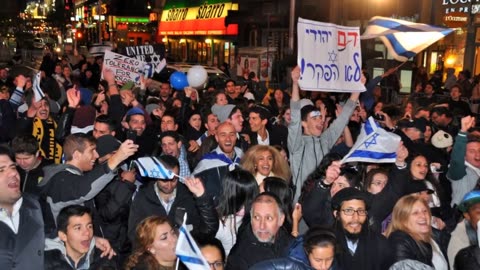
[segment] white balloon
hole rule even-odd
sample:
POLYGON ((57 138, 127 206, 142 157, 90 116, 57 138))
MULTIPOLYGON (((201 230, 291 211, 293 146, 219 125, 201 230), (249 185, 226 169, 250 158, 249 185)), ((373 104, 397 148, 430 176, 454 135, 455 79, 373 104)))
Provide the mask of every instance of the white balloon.
POLYGON ((189 84, 190 87, 197 88, 202 88, 207 81, 208 77, 207 71, 206 71, 204 67, 199 65, 195 65, 190 68, 187 73, 187 80, 189 84))

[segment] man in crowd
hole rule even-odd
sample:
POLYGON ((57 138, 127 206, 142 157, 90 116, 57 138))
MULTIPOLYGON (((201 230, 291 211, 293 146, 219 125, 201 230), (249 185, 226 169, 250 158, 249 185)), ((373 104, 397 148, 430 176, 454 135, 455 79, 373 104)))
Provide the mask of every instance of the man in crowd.
POLYGON ((339 138, 348 122, 350 117, 357 105, 359 93, 352 93, 350 97, 344 106, 341 113, 337 118, 329 127, 327 130, 323 131, 323 122, 320 111, 312 105, 308 105, 302 108, 300 98, 299 87, 298 83, 300 76, 300 69, 298 66, 292 70, 292 96, 290 105, 291 109, 291 122, 288 128, 288 149, 290 154, 291 170, 293 176, 294 194, 294 202, 298 201, 304 181, 307 177, 320 163, 323 158, 331 149, 339 138))
POLYGON ((287 143, 288 130, 281 125, 269 125, 271 114, 269 110, 265 107, 261 105, 255 105, 250 110, 249 117, 249 121, 251 132, 250 137, 251 145, 278 145, 286 147, 287 143))
POLYGON ((447 253, 450 266, 450 269, 455 269, 454 266, 455 258, 460 250, 469 246, 478 246, 478 237, 477 232, 478 228, 477 226, 480 219, 480 190, 475 190, 466 194, 458 208, 463 214, 464 220, 458 223, 451 235, 450 241, 448 245, 447 253))
MULTIPOLYGON (((213 237, 218 229, 218 217, 214 208, 212 198, 205 191, 205 189, 200 179, 196 178, 185 179, 184 183, 179 183, 179 177, 175 176, 170 179, 158 178, 148 184, 137 193, 130 209, 128 228, 128 234, 131 240, 134 241, 136 227, 144 218, 155 215, 168 217, 171 222, 178 225, 182 225, 185 212, 187 215, 187 224, 193 227, 192 235, 213 237)), ((166 169, 171 171, 178 176, 179 168, 179 164, 177 158, 167 155, 159 156, 159 160, 166 169)))
POLYGON ((235 146, 237 138, 237 133, 232 123, 224 122, 217 127, 215 138, 218 144, 216 148, 208 154, 204 155, 192 173, 197 177, 200 177, 203 181, 208 194, 210 194, 217 201, 222 189, 222 184, 223 178, 229 170, 229 167, 238 165, 243 154, 243 151, 239 148, 235 146))
POLYGON ((13 154, 10 149, 4 146, 0 146, 0 239, 0 266, 4 269, 43 269, 44 253, 43 253, 45 240, 44 227, 41 208, 36 198, 32 197, 28 194, 22 194, 20 187, 20 178, 13 158, 13 154))
POLYGON ((182 148, 182 143, 180 137, 178 133, 174 131, 167 131, 160 134, 160 141, 163 155, 169 155, 174 157, 178 159, 179 165, 179 176, 184 178, 190 176, 191 173, 187 159, 181 150, 182 148))
POLYGON ((51 163, 46 160, 40 154, 37 140, 31 135, 19 135, 12 140, 12 149, 15 155, 15 160, 17 164, 17 170, 19 171, 21 182, 21 188, 22 192, 37 195, 39 195, 39 190, 38 185, 44 175, 43 168, 51 163))
POLYGON ((91 210, 87 207, 79 205, 71 205, 62 209, 57 217, 58 231, 58 238, 52 239, 47 239, 45 243, 45 270, 62 269, 90 269, 109 268, 113 269, 117 268, 117 264, 116 259, 110 259, 106 257, 101 258, 102 253, 99 249, 95 248, 95 242, 93 230, 93 224, 91 210))
POLYGON ((350 186, 341 190, 336 193, 332 199, 332 207, 334 216, 336 220, 335 227, 337 238, 341 248, 345 251, 338 256, 341 269, 374 270, 388 269, 392 263, 392 256, 386 238, 382 235, 369 229, 368 215, 369 200, 366 193, 350 186))
POLYGON ((237 138, 236 142, 236 146, 240 148, 242 151, 246 151, 248 149, 250 140, 245 140, 245 134, 242 134, 243 128, 243 124, 244 120, 242 112, 239 107, 230 104, 224 105, 218 105, 216 104, 211 107, 212 112, 217 116, 220 123, 228 122, 232 124, 236 132, 236 136, 237 138))
POLYGON ((294 238, 284 230, 282 228, 286 213, 283 212, 280 199, 274 193, 265 192, 258 195, 253 201, 250 215, 251 221, 238 237, 236 243, 233 247, 229 255, 227 262, 227 269, 234 270, 239 270, 248 269, 255 264, 262 261, 278 258, 285 256, 288 249, 294 238))
MULTIPOLYGON (((56 235, 56 226, 55 221, 58 214, 61 209, 67 206, 77 204, 81 205, 94 198, 115 176, 117 167, 125 160, 134 154, 139 147, 130 140, 126 140, 120 147, 118 151, 113 155, 103 164, 95 165, 98 156, 95 139, 84 134, 72 134, 65 139, 64 146, 64 151, 66 163, 49 168, 48 172, 40 184, 42 201, 46 202, 44 215, 45 225, 45 230, 48 235, 56 235)), ((101 233, 96 230, 95 234, 101 233)))
POLYGON ((110 135, 115 136, 115 125, 108 115, 99 115, 95 120, 92 134, 95 139, 97 139, 101 136, 106 135, 110 135))

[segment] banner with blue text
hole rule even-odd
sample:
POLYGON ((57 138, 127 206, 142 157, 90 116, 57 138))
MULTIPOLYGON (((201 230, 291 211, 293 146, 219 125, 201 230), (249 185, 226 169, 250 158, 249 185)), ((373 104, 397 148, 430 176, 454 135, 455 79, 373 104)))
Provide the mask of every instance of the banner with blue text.
POLYGON ((298 64, 301 70, 299 85, 302 90, 334 92, 361 92, 365 91, 365 86, 361 83, 362 69, 361 71, 362 64, 359 27, 349 27, 341 26, 330 23, 325 23, 299 18, 297 26, 298 40, 298 64))

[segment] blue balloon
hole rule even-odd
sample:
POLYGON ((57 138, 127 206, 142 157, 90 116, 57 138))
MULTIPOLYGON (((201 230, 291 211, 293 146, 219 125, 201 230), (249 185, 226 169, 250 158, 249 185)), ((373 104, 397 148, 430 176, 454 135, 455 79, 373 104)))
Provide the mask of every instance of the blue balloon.
POLYGON ((170 83, 173 89, 174 88, 176 90, 184 90, 185 87, 189 86, 188 82, 187 77, 184 72, 177 71, 173 73, 172 73, 170 77, 170 83))

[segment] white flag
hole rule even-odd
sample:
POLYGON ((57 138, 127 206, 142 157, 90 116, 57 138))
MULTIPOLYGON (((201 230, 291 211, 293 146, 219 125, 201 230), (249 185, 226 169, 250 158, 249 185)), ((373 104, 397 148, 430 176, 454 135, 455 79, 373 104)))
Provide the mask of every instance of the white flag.
POLYGON ((156 178, 163 179, 173 179, 175 175, 172 171, 167 169, 156 157, 141 157, 134 161, 139 169, 141 176, 146 177, 156 178))
POLYGON ((38 72, 35 76, 32 84, 32 88, 34 93, 35 102, 37 102, 46 97, 40 86, 41 76, 41 72, 38 72))
POLYGON ((356 142, 348 154, 342 159, 342 163, 353 162, 391 163, 396 161, 396 155, 401 139, 398 135, 386 131, 380 127, 378 125, 372 117, 369 117, 366 123, 364 123, 356 142))

